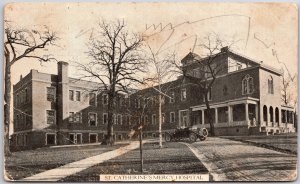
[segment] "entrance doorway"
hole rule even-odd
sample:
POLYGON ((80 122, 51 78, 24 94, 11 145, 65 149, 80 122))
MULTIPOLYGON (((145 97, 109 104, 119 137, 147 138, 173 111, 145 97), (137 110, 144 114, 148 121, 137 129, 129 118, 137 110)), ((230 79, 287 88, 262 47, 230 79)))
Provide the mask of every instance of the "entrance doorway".
POLYGON ((97 141, 97 134, 89 134, 89 142, 92 143, 96 143, 97 141))

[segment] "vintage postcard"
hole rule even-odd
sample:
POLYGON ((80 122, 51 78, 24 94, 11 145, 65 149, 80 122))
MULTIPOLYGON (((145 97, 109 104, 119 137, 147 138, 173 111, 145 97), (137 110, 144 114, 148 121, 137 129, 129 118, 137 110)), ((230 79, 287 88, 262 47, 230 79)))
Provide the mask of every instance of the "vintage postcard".
POLYGON ((196 3, 129 3, 13 3, 5 5, 4 24, 4 138, 4 179, 8 181, 99 182, 130 182, 253 181, 295 181, 297 177, 298 63, 298 6, 291 3, 196 3))

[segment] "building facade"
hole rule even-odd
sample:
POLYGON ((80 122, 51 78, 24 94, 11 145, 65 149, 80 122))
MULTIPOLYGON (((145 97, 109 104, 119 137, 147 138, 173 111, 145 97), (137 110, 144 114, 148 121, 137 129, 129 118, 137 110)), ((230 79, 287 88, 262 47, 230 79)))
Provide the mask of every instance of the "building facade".
MULTIPOLYGON (((13 150, 31 149, 46 146, 70 144, 95 143, 101 141, 104 137, 106 130, 108 116, 107 109, 108 100, 107 95, 98 83, 70 78, 68 74, 68 63, 58 62, 58 75, 46 74, 33 70, 13 86, 14 105, 14 132, 11 138, 11 145, 13 150)), ((295 132, 294 113, 292 107, 281 105, 281 72, 260 62, 255 61, 232 51, 224 47, 214 60, 213 65, 220 67, 215 81, 208 95, 209 102, 212 112, 216 135, 240 135, 295 132)), ((182 126, 205 127, 209 129, 206 107, 203 94, 197 85, 184 77, 178 77, 178 79, 161 85, 162 103, 162 132, 171 131, 182 126)), ((116 140, 126 139, 132 127, 141 122, 145 123, 144 137, 156 137, 158 133, 158 89, 154 87, 119 96, 114 114, 114 131, 116 140)), ((211 76, 203 72, 201 63, 206 61, 193 53, 189 53, 182 61, 182 69, 195 78, 201 80, 211 80, 211 76)))

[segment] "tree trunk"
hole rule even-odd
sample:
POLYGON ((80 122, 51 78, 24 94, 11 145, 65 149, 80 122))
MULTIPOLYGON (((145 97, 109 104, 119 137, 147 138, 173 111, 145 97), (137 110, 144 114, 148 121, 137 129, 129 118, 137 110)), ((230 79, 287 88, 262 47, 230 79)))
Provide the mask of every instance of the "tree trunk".
POLYGON ((212 114, 208 98, 208 92, 206 92, 205 95, 205 102, 207 110, 207 114, 210 126, 210 130, 211 136, 215 136, 214 125, 212 114))
POLYGON ((159 120, 159 148, 160 148, 164 147, 162 145, 162 106, 161 102, 162 104, 161 97, 162 97, 160 93, 158 98, 159 102, 158 100, 159 108, 159 118, 158 116, 159 120))
POLYGON ((10 57, 9 53, 5 53, 5 72, 4 70, 5 76, 5 83, 4 102, 4 153, 6 156, 10 155, 9 136, 10 117, 10 111, 11 93, 11 70, 10 61, 10 57))
POLYGON ((113 118, 114 102, 115 98, 114 100, 114 95, 110 93, 108 95, 108 118, 107 131, 107 135, 103 143, 103 144, 107 144, 112 145, 114 144, 114 137, 113 126, 114 122, 113 118))

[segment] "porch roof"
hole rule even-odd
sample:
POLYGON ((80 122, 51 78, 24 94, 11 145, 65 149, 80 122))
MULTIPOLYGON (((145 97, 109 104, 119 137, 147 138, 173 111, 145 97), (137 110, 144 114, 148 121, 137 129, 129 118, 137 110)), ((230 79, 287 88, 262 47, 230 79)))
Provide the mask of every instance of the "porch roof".
MULTIPOLYGON (((245 97, 236 99, 232 100, 229 100, 221 102, 211 103, 210 106, 212 108, 224 107, 229 105, 246 104, 258 104, 256 103, 260 100, 259 99, 250 97, 245 97)), ((193 110, 192 111, 202 110, 206 109, 206 105, 204 104, 200 105, 189 107, 193 110)))

